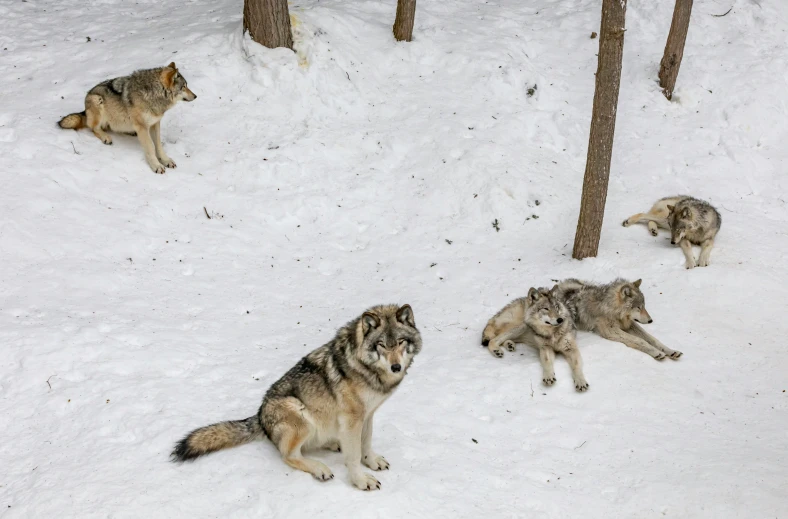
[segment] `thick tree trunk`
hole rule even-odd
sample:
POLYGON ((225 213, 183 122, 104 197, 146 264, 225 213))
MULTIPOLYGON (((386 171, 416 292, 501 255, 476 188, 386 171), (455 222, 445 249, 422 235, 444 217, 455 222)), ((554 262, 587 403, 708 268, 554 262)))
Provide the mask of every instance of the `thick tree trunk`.
POLYGON ((660 66, 659 77, 660 86, 663 88, 663 93, 668 100, 671 100, 677 77, 683 56, 685 43, 688 31, 692 7, 693 5, 693 0, 676 0, 672 21, 663 56, 660 66))
POLYGON ((416 0, 398 0, 395 21, 393 28, 393 32, 396 40, 411 42, 415 18, 416 4, 416 0))
POLYGON ((573 258, 580 259, 597 255, 607 193, 622 65, 625 26, 626 0, 603 0, 597 72, 588 150, 580 210, 573 251, 573 258))
POLYGON ((243 20, 244 30, 249 31, 251 38, 255 41, 269 48, 285 47, 293 50, 293 44, 287 0, 244 0, 243 20))

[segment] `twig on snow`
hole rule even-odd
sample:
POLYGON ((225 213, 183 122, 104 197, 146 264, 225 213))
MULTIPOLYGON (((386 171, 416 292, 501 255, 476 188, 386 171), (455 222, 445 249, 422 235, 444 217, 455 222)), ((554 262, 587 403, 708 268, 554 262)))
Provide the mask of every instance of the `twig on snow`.
POLYGON ((733 5, 729 10, 724 13, 720 15, 711 14, 711 16, 716 17, 723 17, 730 13, 732 11, 733 5))
POLYGON ((55 376, 56 375, 51 375, 46 381, 46 382, 49 387, 50 392, 52 389, 52 387, 49 381, 51 378, 55 376))
POLYGON ((211 219, 211 217, 208 212, 205 206, 203 207, 206 217, 209 219, 211 219))
POLYGON ((73 143, 73 141, 70 141, 73 150, 75 155, 81 155, 81 153, 76 150, 75 147, 73 143))
POLYGON ((586 441, 583 442, 583 443, 573 449, 576 450, 580 448, 584 445, 585 445, 586 441))

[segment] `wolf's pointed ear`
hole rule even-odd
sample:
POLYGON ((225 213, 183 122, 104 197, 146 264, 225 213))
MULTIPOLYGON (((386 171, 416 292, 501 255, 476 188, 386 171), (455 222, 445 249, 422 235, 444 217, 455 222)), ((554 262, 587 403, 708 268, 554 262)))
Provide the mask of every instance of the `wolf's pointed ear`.
POLYGON ((624 286, 623 288, 622 286, 621 292, 622 296, 627 297, 631 297, 632 293, 632 291, 630 287, 628 286, 624 286))
POLYGON ((690 218, 691 216, 690 209, 686 207, 682 210, 681 214, 681 218, 690 218))
POLYGON ((528 297, 531 301, 535 301, 539 299, 540 295, 539 291, 536 287, 531 287, 528 293, 528 297))
POLYGON ((642 280, 643 279, 638 279, 632 284, 637 288, 639 288, 641 286, 642 280))
POLYGON ((163 84, 167 88, 172 88, 174 81, 174 77, 177 72, 175 68, 165 67, 161 74, 161 80, 163 84))
POLYGON ((412 309, 409 304, 405 304, 398 309, 396 316, 397 321, 403 324, 406 324, 412 327, 415 327, 415 321, 412 309))
POLYGON ((369 333, 372 329, 376 328, 381 325, 380 319, 377 315, 371 312, 365 312, 362 316, 361 320, 363 328, 363 334, 365 335, 369 333))
POLYGON ((668 205, 666 206, 669 212, 672 213, 674 211, 675 207, 676 206, 670 205, 668 205))
POLYGON ((173 62, 172 62, 167 66, 170 68, 177 70, 177 67, 175 63, 173 62))
POLYGON ((556 284, 550 289, 551 293, 556 294, 557 294, 559 290, 559 286, 560 285, 556 284))

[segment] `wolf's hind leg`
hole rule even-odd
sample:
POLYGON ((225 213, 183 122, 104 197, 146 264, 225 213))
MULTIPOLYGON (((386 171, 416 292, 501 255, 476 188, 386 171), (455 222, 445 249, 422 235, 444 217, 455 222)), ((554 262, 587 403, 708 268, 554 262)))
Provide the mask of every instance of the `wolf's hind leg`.
POLYGON ((279 404, 274 404, 277 408, 269 410, 268 414, 276 413, 279 422, 274 426, 271 436, 285 463, 291 467, 312 474, 317 480, 324 481, 333 479, 334 475, 326 465, 316 460, 303 457, 302 446, 314 435, 314 426, 302 415, 303 411, 295 410, 293 403, 283 402, 279 404))
POLYGON ((86 124, 92 131, 95 136, 105 144, 110 145, 112 144, 112 138, 102 129, 103 117, 103 107, 102 109, 103 99, 99 96, 95 95, 91 95, 86 98, 86 124))
POLYGON ((650 213, 638 213, 627 218, 622 224, 625 227, 640 223, 647 223, 648 230, 653 236, 657 236, 658 232, 658 228, 662 228, 669 229, 667 221, 664 217, 650 213))
POLYGON ((647 221, 648 216, 644 213, 638 213, 631 216, 623 221, 622 224, 625 227, 639 223, 647 221))
POLYGON ((515 352, 514 345, 527 329, 527 325, 522 324, 511 328, 496 336, 489 342, 488 347, 489 350, 495 357, 502 358, 504 354, 501 348, 503 346, 510 350, 515 352))

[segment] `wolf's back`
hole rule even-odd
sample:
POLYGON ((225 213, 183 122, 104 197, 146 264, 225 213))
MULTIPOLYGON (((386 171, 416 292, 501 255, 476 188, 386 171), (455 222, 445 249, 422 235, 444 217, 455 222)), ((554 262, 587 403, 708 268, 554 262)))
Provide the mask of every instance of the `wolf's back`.
POLYGON ((241 420, 221 422, 196 429, 190 433, 177 444, 171 455, 173 461, 189 461, 205 454, 251 442, 261 437, 263 431, 257 415, 241 420))

